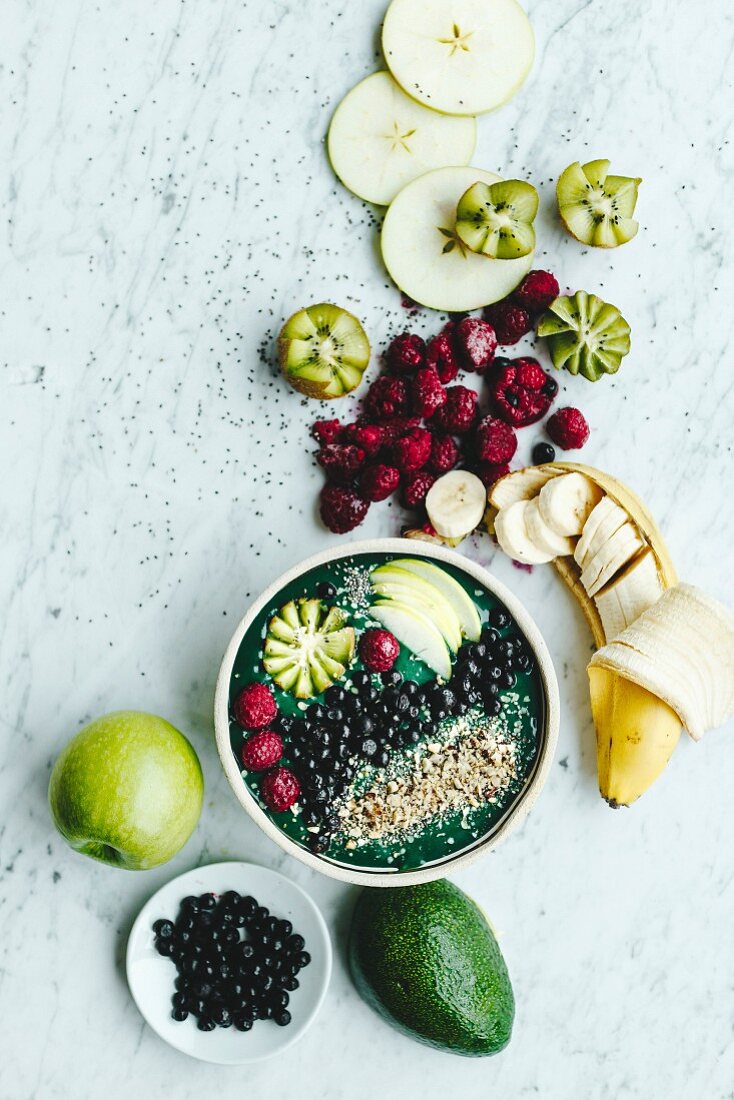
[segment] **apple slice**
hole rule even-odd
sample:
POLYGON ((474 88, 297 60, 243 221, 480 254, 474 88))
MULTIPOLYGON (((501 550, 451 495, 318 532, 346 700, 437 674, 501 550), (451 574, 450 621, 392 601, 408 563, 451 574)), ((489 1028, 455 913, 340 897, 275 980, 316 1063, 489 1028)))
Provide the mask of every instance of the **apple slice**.
POLYGON ((451 655, 439 631, 428 616, 396 600, 378 600, 371 606, 371 615, 396 637, 398 641, 423 661, 439 676, 447 680, 451 677, 451 655))
POLYGON ((462 644, 461 625, 451 605, 439 590, 423 579, 405 570, 387 565, 374 570, 371 575, 373 589, 378 596, 400 601, 429 616, 441 633, 450 649, 455 653, 462 644))
POLYGON ((430 562, 422 559, 406 558, 408 559, 395 559, 391 564, 395 567, 412 573, 424 579, 441 592, 452 606, 461 626, 462 633, 469 641, 478 641, 481 634, 481 621, 474 602, 460 583, 444 570, 430 562))
POLYGON ((406 95, 388 72, 382 71, 371 75, 356 85, 339 104, 333 116, 328 135, 328 155, 335 173, 347 188, 362 199, 387 206, 405 185, 430 170, 448 164, 464 165, 470 161, 476 144, 476 123, 474 118, 453 118, 431 111, 406 95))
POLYGON ((387 64, 396 80, 409 95, 436 111, 452 115, 474 115, 489 111, 508 101, 525 81, 534 60, 535 46, 533 30, 525 13, 516 0, 418 0, 392 0, 383 23, 382 44, 387 64))
POLYGON ((427 307, 443 311, 458 312, 473 310, 503 299, 513 291, 532 267, 533 252, 519 259, 499 260, 471 253, 455 233, 457 203, 462 196, 477 180, 492 184, 501 180, 496 174, 472 167, 459 166, 436 169, 411 182, 396 197, 386 213, 381 234, 382 257, 389 274, 400 289, 412 299, 427 307))

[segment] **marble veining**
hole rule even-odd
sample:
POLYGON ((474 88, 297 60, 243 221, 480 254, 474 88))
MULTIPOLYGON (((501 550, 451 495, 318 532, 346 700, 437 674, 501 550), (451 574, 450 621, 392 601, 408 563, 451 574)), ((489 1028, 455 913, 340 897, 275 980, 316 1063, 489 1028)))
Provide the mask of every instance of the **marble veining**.
MULTIPOLYGON (((301 867, 261 836, 235 803, 217 761, 212 732, 212 690, 221 653, 248 601, 281 570, 333 540, 314 518, 319 475, 307 454, 314 407, 283 386, 272 364, 272 338, 284 316, 301 304, 332 297, 360 314, 377 348, 408 320, 375 252, 379 213, 346 193, 331 176, 322 144, 331 110, 346 89, 378 65, 378 30, 385 0, 295 2, 252 0, 7 1, 3 14, 0 134, 0 359, 2 363, 0 637, 2 760, 0 775, 0 1098, 299 1096, 314 1100, 450 1094, 557 1100, 723 1100, 734 1097, 732 883, 733 728, 681 746, 665 776, 634 810, 612 813, 598 798, 584 666, 591 645, 580 616, 550 568, 519 573, 479 536, 465 550, 509 583, 536 617, 558 666, 563 708, 560 749, 548 786, 524 827, 493 855, 456 878, 492 914, 517 990, 518 1014, 512 1045, 496 1060, 464 1061, 424 1049, 387 1029, 353 993, 344 965, 344 935, 355 893, 301 867), (145 1026, 127 992, 123 961, 126 936, 138 908, 162 881, 200 862, 240 856, 286 871, 320 902, 336 940, 336 970, 325 1007, 309 1036, 274 1063, 238 1070, 196 1064, 168 1048, 145 1026), (172 865, 141 875, 110 870, 71 854, 53 831, 44 800, 50 765, 64 740, 91 717, 120 706, 154 710, 186 730, 201 755, 208 788, 200 828, 172 865)), ((622 308, 633 328, 633 350, 619 374, 594 386, 568 378, 563 397, 587 412, 594 434, 583 456, 631 482, 658 515, 683 576, 731 602, 732 392, 732 72, 734 13, 728 0, 686 5, 529 0, 539 49, 531 80, 511 104, 482 120, 475 164, 535 181, 542 193, 538 266, 550 265, 566 287, 596 290, 622 308), (642 176, 639 238, 610 255, 585 249, 563 235, 554 218, 553 183, 567 162, 607 155, 619 171, 642 176)), ((374 507, 360 535, 393 534, 400 524, 397 508, 374 507)), ((442 321, 424 310, 409 321, 432 332, 442 321)), ((521 458, 537 437, 526 431, 521 458)))

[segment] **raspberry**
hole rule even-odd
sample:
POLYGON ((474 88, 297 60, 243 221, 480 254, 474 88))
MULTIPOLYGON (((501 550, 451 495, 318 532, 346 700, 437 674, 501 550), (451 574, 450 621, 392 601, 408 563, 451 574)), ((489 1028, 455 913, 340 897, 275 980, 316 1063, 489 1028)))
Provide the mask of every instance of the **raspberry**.
POLYGON ((469 316, 460 321, 456 327, 456 337, 455 342, 458 347, 463 365, 467 370, 483 373, 493 361, 498 342, 494 329, 487 321, 475 317, 469 316))
POLYGON ((320 514, 325 526, 335 533, 344 534, 356 528, 364 519, 369 509, 369 502, 363 499, 350 489, 332 484, 327 484, 322 488, 320 496, 320 514))
POLYGON ((381 629, 369 629, 362 634, 359 644, 359 654, 363 663, 367 669, 373 672, 386 672, 392 668, 400 652, 400 647, 398 641, 389 631, 381 629))
POLYGON ((590 432, 588 424, 582 413, 578 409, 571 407, 563 407, 550 417, 545 427, 552 441, 563 450, 579 449, 587 442, 590 432))
POLYGON ((233 706, 233 711, 236 721, 244 728, 250 731, 259 730, 269 726, 278 713, 278 708, 271 690, 266 684, 255 682, 246 686, 235 699, 233 706))
POLYGON ((536 361, 528 358, 512 360, 511 365, 503 368, 490 383, 490 397, 493 410, 506 423, 516 427, 523 427, 538 421, 547 413, 553 398, 543 391, 548 377, 536 361))
POLYGON ((496 481, 510 472, 509 465, 504 464, 480 463, 475 472, 479 477, 488 489, 492 487, 496 481))
POLYGON ((509 300, 505 300, 485 308, 484 319, 493 326, 499 344, 504 346, 514 344, 531 330, 532 324, 528 311, 509 300))
POLYGON ((393 446, 392 451, 395 464, 402 472, 409 473, 420 469, 427 464, 431 454, 432 438, 430 433, 426 429, 416 428, 407 435, 398 440, 393 446))
POLYGON ((425 366, 436 371, 440 380, 444 385, 454 380, 458 374, 460 365, 453 341, 455 326, 454 322, 449 322, 439 334, 431 339, 427 346, 425 358, 425 366))
POLYGON ((409 508, 416 508, 423 503, 428 492, 437 476, 425 470, 418 470, 408 475, 405 481, 402 492, 402 499, 405 506, 409 508))
POLYGON ((397 417, 381 425, 384 445, 389 445, 409 433, 420 425, 420 418, 416 417, 397 417))
POLYGON ((283 754, 283 743, 279 734, 271 730, 266 730, 255 734, 247 740, 242 752, 242 761, 244 768, 250 771, 262 771, 266 770, 278 762, 283 754))
POLYGON ((429 467, 432 472, 438 474, 446 473, 455 467, 459 459, 459 449, 452 437, 448 435, 435 435, 433 439, 429 467))
POLYGON ((404 332, 395 338, 389 346, 386 357, 388 369, 396 374, 410 374, 422 367, 425 354, 425 342, 422 337, 416 334, 404 332))
POLYGON ((510 461, 517 449, 517 439, 515 433, 511 427, 501 420, 487 416, 478 425, 474 442, 476 456, 480 462, 495 465, 502 465, 510 461))
POLYGON ((408 411, 408 391, 405 381, 401 378, 382 375, 373 382, 367 393, 365 401, 365 407, 369 414, 378 421, 389 420, 397 416, 405 415, 408 411))
POLYGON ((455 385, 446 390, 446 403, 434 414, 433 423, 448 433, 457 434, 462 434, 470 430, 476 418, 478 397, 476 392, 461 385, 455 385))
POLYGON ((292 771, 285 767, 278 767, 266 775, 262 782, 260 790, 261 795, 268 808, 275 812, 283 812, 287 810, 297 801, 301 790, 299 781, 292 771))
POLYGON ((377 502, 384 500, 398 489, 400 482, 400 471, 393 466, 382 464, 377 464, 373 466, 368 466, 363 470, 360 481, 360 490, 363 497, 368 501, 377 502))
POLYGON ((324 470, 329 480, 337 484, 349 484, 354 478, 364 464, 366 457, 365 451, 358 447, 352 445, 338 444, 328 444, 320 449, 316 454, 317 462, 324 470))
POLYGON ((435 370, 424 368, 419 370, 412 381, 411 390, 411 401, 413 410, 417 415, 429 419, 446 400, 446 392, 435 370))
POLYGON ((373 457, 379 452, 383 443, 383 429, 378 425, 367 425, 349 424, 345 430, 345 439, 363 450, 368 458, 373 457))
POLYGON ((533 316, 545 311, 560 293, 560 288, 557 280, 550 272, 539 270, 531 270, 513 294, 511 299, 533 316))
POLYGON ((344 426, 336 419, 316 421, 312 426, 311 431, 313 436, 322 446, 334 443, 340 442, 344 435, 344 426))

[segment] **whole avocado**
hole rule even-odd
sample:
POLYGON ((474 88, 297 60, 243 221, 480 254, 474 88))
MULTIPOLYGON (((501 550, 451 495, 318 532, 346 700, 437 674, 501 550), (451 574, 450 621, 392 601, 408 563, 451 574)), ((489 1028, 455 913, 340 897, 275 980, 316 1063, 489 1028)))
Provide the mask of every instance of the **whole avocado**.
POLYGON ((483 913, 469 897, 445 879, 416 886, 384 889, 368 888, 360 894, 353 916, 349 946, 350 969, 359 993, 376 1012, 402 1032, 438 1050, 469 1056, 488 1056, 499 1052, 509 1043, 514 1017, 514 998, 508 972, 497 941, 483 913))

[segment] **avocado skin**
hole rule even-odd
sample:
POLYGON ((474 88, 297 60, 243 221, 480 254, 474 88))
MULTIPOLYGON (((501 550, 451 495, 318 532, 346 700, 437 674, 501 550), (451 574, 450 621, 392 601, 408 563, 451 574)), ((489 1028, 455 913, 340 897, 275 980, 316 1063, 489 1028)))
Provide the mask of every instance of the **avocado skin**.
POLYGON ((510 1040, 515 1008, 512 987, 502 954, 488 922, 473 900, 445 879, 411 887, 363 889, 353 915, 349 945, 349 964, 359 994, 383 1018, 405 1034, 436 1049, 467 1056, 486 1056, 500 1052, 510 1040))

